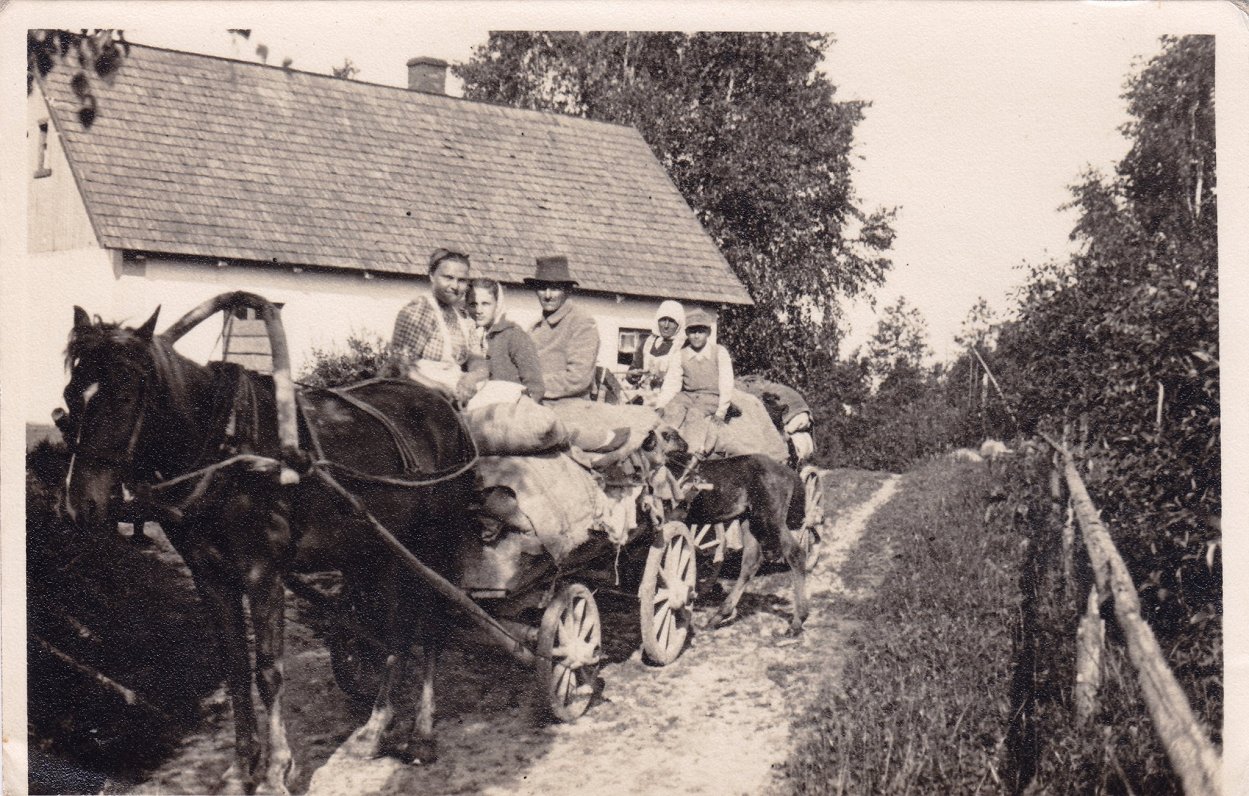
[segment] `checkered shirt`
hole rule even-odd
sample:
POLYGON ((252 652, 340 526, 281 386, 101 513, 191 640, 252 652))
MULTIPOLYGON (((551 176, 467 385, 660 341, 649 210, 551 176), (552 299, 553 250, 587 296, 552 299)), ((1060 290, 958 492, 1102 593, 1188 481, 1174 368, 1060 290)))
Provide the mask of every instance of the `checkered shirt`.
POLYGON ((446 328, 450 338, 450 357, 446 356, 443 334, 430 302, 422 297, 413 300, 401 309, 396 319, 392 340, 392 348, 401 361, 410 365, 421 359, 450 362, 463 366, 469 356, 464 325, 466 321, 455 307, 441 307, 446 328))

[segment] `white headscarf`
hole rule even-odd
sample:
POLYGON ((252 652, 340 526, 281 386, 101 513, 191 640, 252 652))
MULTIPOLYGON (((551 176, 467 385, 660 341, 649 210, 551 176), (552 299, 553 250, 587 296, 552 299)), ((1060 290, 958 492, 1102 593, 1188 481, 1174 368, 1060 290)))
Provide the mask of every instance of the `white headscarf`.
MULTIPOLYGON (((496 306, 493 319, 487 327, 477 327, 474 319, 474 327, 473 338, 482 355, 486 355, 488 351, 488 345, 487 336, 490 330, 506 319, 505 302, 505 290, 502 284, 496 281, 494 290, 492 291, 496 306)), ((478 290, 470 285, 470 290, 478 290)))
POLYGON ((671 318, 677 322, 678 326, 678 330, 674 338, 674 342, 680 339, 683 335, 685 323, 685 312, 682 304, 674 300, 664 300, 659 306, 656 312, 653 331, 657 335, 661 334, 658 327, 658 321, 662 318, 666 317, 671 318))

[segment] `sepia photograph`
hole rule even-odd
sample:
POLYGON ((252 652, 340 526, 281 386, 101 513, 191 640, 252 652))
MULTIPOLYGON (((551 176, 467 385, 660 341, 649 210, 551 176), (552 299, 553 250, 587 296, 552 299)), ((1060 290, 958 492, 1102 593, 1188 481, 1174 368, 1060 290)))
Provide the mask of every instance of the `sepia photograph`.
MULTIPOLYGON (((1224 479, 1246 475, 1236 451, 1246 371, 1237 310, 1245 295, 1249 16, 1234 2, 562 3, 533 2, 0 3, 6 113, 0 241, 4 792, 42 794, 1249 794, 1249 698, 1243 586, 1223 573, 1249 563, 1235 533, 1224 544, 1224 479), (18 39, 25 33, 26 93, 17 94, 18 39)), ((1247 511, 1230 489, 1229 527, 1247 511)))

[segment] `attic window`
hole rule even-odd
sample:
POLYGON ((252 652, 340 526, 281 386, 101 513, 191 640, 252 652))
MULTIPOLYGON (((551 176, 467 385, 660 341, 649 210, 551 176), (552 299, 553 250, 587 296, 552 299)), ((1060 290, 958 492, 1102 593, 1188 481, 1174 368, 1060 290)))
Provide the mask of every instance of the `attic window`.
POLYGON ((34 178, 43 178, 51 175, 51 169, 46 166, 46 158, 48 142, 49 123, 46 118, 38 123, 38 132, 39 136, 38 143, 36 166, 34 174, 34 178))

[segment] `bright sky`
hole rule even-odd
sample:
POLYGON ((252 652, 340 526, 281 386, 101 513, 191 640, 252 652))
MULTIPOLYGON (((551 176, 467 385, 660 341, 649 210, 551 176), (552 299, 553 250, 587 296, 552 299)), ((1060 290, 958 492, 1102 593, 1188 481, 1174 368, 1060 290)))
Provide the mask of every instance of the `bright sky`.
MULTIPOLYGON (((857 132, 859 162, 856 182, 865 206, 899 206, 893 272, 875 296, 878 310, 903 295, 926 316, 937 359, 954 355, 952 338, 972 304, 982 295, 1000 312, 1009 307, 1008 292, 1023 279, 1018 265, 1065 254, 1073 216, 1056 210, 1068 197, 1066 189, 1088 164, 1109 172, 1128 145, 1116 129, 1128 118, 1120 95, 1135 58, 1157 53, 1159 34, 1199 32, 1175 4, 1015 3, 906 3, 768 4, 762 18, 759 4, 703 6, 558 4, 520 6, 453 3, 229 4, 231 17, 203 4, 176 4, 192 11, 178 15, 160 3, 127 27, 127 37, 136 42, 253 60, 257 43, 269 47, 268 63, 279 64, 290 56, 294 68, 325 73, 350 57, 365 82, 406 85, 406 59, 417 54, 465 61, 491 28, 640 29, 776 28, 832 31, 837 38, 825 65, 842 98, 873 102, 857 132), (230 36, 225 27, 251 27, 251 40, 230 36)), ((843 356, 869 336, 875 325, 874 309, 865 300, 847 309, 851 332, 843 356)))

